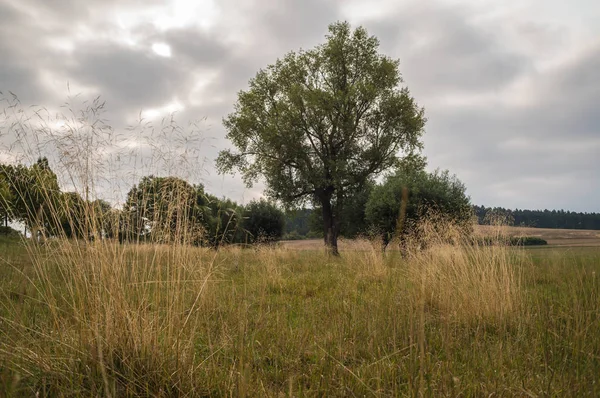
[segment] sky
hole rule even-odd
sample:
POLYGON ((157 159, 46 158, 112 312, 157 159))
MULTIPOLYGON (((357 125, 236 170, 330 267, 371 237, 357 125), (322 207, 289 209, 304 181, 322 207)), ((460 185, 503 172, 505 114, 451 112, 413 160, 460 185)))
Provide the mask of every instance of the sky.
MULTIPOLYGON (((323 42, 329 23, 346 20, 380 38, 380 52, 400 60, 403 83, 425 110, 427 121, 423 142, 429 170, 448 169, 464 182, 473 204, 511 208, 548 209, 600 212, 600 3, 595 0, 512 0, 502 1, 480 0, 279 0, 0 0, 0 88, 5 120, 0 119, 0 161, 18 161, 19 151, 48 152, 52 162, 68 165, 86 141, 65 132, 81 121, 56 116, 88 109, 98 95, 105 104, 99 117, 103 123, 104 141, 93 143, 93 162, 111 164, 98 168, 97 176, 128 176, 112 186, 113 195, 123 191, 143 173, 174 174, 205 185, 208 192, 244 203, 261 196, 263 185, 245 187, 239 175, 219 175, 213 167, 218 151, 230 147, 221 120, 232 111, 239 91, 245 89, 255 73, 291 51, 311 48, 323 42), (63 143, 50 148, 38 143, 40 132, 25 145, 13 145, 24 136, 9 122, 19 118, 11 92, 17 95, 25 114, 37 116, 40 108, 47 112, 44 133, 63 143), (169 130, 171 113, 180 127, 169 130)), ((77 179, 62 175, 63 185, 76 184, 77 179)), ((39 126, 32 116, 30 126, 39 126)))

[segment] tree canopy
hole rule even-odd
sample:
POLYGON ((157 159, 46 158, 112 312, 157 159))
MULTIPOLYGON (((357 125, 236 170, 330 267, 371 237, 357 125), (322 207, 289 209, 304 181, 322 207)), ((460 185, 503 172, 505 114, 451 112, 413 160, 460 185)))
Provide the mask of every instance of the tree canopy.
POLYGON ((410 231, 421 220, 434 210, 454 222, 469 224, 471 220, 472 212, 469 198, 466 194, 466 189, 463 183, 455 176, 446 171, 436 171, 430 174, 424 170, 412 170, 400 169, 396 174, 389 176, 383 184, 375 187, 372 191, 366 206, 365 211, 367 222, 374 227, 381 237, 385 247, 394 237, 401 238, 410 231), (400 215, 403 209, 404 214, 400 215))
POLYGON ((128 222, 132 231, 138 236, 143 235, 151 230, 157 241, 167 242, 189 238, 191 231, 187 230, 194 218, 198 217, 198 209, 196 205, 196 188, 184 180, 174 177, 163 177, 147 176, 142 178, 138 184, 133 186, 127 196, 125 208, 130 216, 128 222))
POLYGON ((285 219, 284 213, 273 204, 263 199, 252 201, 244 208, 242 225, 243 229, 248 235, 248 239, 250 243, 255 242, 270 242, 280 239, 283 234, 285 219))
POLYGON ((333 254, 337 254, 337 238, 340 216, 339 209, 375 175, 395 165, 401 152, 408 154, 420 150, 422 146, 420 141, 425 121, 423 109, 418 107, 407 88, 400 87, 402 80, 399 70, 399 61, 379 54, 379 41, 362 27, 352 30, 349 24, 339 22, 331 25, 325 43, 307 51, 292 52, 259 72, 249 83, 249 89, 239 93, 234 112, 224 119, 227 135, 237 150, 223 150, 216 161, 221 172, 239 170, 248 186, 262 175, 266 184, 268 196, 282 202, 287 206, 295 206, 309 201, 322 208, 324 239, 333 254))

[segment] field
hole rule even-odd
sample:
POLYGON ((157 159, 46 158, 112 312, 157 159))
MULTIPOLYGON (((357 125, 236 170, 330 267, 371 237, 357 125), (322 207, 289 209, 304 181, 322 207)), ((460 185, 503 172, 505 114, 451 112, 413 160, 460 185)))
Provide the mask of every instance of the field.
MULTIPOLYGON (((502 232, 510 236, 528 236, 539 237, 545 239, 549 245, 556 246, 566 246, 570 247, 581 246, 600 246, 600 231, 594 230, 553 229, 543 228, 519 227, 510 227, 502 226, 502 232)), ((481 225, 476 227, 476 233, 483 235, 489 235, 494 233, 495 227, 481 225)))
MULTIPOLYGON (((219 251, 175 245, 120 245, 109 242, 81 243, 59 240, 40 246, 14 241, 0 242, 0 396, 436 396, 600 396, 600 247, 560 247, 567 232, 534 230, 555 246, 534 249, 448 245, 434 239, 429 249, 409 252, 404 258, 396 250, 385 254, 368 242, 341 242, 341 258, 328 257, 316 242, 289 242, 274 248, 226 248, 219 251)), ((574 239, 575 246, 598 239, 582 235, 574 239)))
MULTIPOLYGON (((579 247, 600 246, 600 231, 592 230, 578 230, 556 229, 504 226, 498 227, 483 225, 477 225, 475 228, 475 233, 480 236, 494 236, 500 233, 507 236, 512 236, 521 237, 525 236, 538 237, 545 239, 550 246, 561 247, 579 247)), ((323 244, 322 240, 316 239, 287 241, 283 243, 287 248, 299 250, 314 249, 320 248, 323 244)), ((347 241, 341 240, 340 246, 346 250, 355 249, 359 249, 364 250, 370 246, 363 241, 347 241)))

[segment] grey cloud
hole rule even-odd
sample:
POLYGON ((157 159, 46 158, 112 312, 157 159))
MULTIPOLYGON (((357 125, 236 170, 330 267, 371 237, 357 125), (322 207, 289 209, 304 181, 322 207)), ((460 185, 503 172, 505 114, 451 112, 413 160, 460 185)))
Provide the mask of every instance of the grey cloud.
POLYGON ((252 57, 261 57, 270 63, 276 60, 271 58, 281 57, 290 51, 297 50, 301 47, 310 48, 322 41, 323 36, 327 31, 327 25, 342 18, 341 7, 343 2, 339 0, 306 0, 302 1, 292 0, 275 1, 249 0, 244 1, 234 0, 225 0, 218 2, 224 12, 220 25, 226 29, 234 30, 240 34, 246 47, 244 53, 252 57))
POLYGON ((437 3, 434 7, 411 1, 392 13, 383 20, 367 21, 365 25, 380 38, 383 48, 400 58, 402 72, 413 90, 423 96, 434 96, 441 92, 464 91, 481 91, 497 89, 510 82, 530 67, 530 62, 528 58, 503 46, 500 37, 469 22, 471 16, 467 9, 445 7, 437 3))
MULTIPOLYGON (((26 29, 31 23, 24 14, 20 12, 9 3, 0 3, 0 52, 2 59, 2 65, 0 69, 0 91, 11 91, 30 101, 36 102, 45 100, 48 93, 40 86, 39 73, 35 60, 31 60, 28 56, 35 52, 37 46, 35 42, 30 44, 30 49, 24 49, 22 43, 28 42, 29 37, 26 29)), ((44 54, 40 53, 40 58, 45 59, 44 54)))
POLYGON ((429 113, 428 133, 425 139, 426 153, 440 165, 462 174, 475 200, 480 203, 517 207, 530 207, 569 208, 577 210, 598 211, 598 195, 600 184, 594 176, 600 165, 600 118, 597 111, 600 95, 596 82, 600 81, 600 53, 596 47, 592 47, 582 56, 566 65, 543 74, 534 75, 535 82, 531 88, 538 94, 533 96, 532 104, 525 106, 490 104, 483 103, 466 107, 432 107, 429 113), (511 192, 521 193, 508 198, 503 196, 511 192), (583 186, 588 193, 582 194, 583 186))
POLYGON ((190 81, 190 76, 176 63, 170 59, 161 57, 147 50, 138 50, 114 44, 101 44, 97 45, 88 45, 76 51, 74 57, 77 61, 76 65, 70 68, 69 75, 80 83, 97 86, 99 91, 112 107, 121 108, 135 107, 143 104, 149 107, 161 105, 169 101, 175 94, 186 91, 190 81))
POLYGON ((179 29, 166 32, 164 39, 172 48, 175 57, 183 56, 188 59, 190 64, 197 66, 207 66, 216 67, 231 58, 231 49, 221 43, 216 35, 205 33, 197 29, 194 28, 190 29, 179 29))
MULTIPOLYGON (((559 51, 567 50, 574 40, 568 25, 553 27, 531 15, 529 23, 492 17, 486 27, 475 22, 482 8, 448 7, 439 2, 422 3, 413 1, 404 3, 384 17, 363 22, 366 28, 380 39, 383 52, 401 60, 401 70, 410 89, 427 113, 425 152, 432 167, 448 168, 464 181, 475 203, 511 207, 544 207, 599 211, 600 185, 595 171, 600 169, 600 118, 597 110, 600 99, 600 47, 590 47, 575 58, 550 70, 536 70, 539 53, 554 57, 559 51), (530 104, 504 97, 518 79, 531 81, 530 104), (513 41, 515 37, 529 43, 530 53, 513 41), (453 101, 458 94, 467 101, 453 101)), ((342 18, 342 0, 302 1, 220 0, 221 15, 210 30, 190 27, 160 31, 150 24, 136 27, 132 33, 138 41, 138 47, 128 47, 103 38, 117 36, 121 29, 107 16, 124 6, 129 10, 149 5, 140 1, 19 0, 28 10, 45 18, 39 21, 13 7, 17 0, 0 0, 0 52, 3 58, 0 68, 0 90, 12 90, 27 100, 44 105, 61 104, 66 93, 47 92, 41 78, 44 70, 78 83, 95 87, 107 102, 107 118, 116 128, 125 124, 125 119, 143 109, 162 106, 177 97, 186 108, 176 116, 181 124, 206 117, 199 125, 204 142, 199 150, 206 160, 199 175, 211 193, 247 200, 260 194, 262 184, 246 190, 238 177, 217 175, 212 163, 219 150, 229 146, 220 120, 233 110, 237 91, 245 89, 256 72, 289 52, 323 43, 328 24, 342 18), (61 54, 47 45, 46 38, 67 36, 78 25, 100 33, 96 40, 81 43, 71 55, 61 54), (162 59, 150 50, 155 41, 170 44, 174 56, 162 59), (194 92, 199 76, 209 78, 201 89, 194 92)), ((180 150, 183 143, 165 142, 163 150, 180 150)), ((150 157, 145 148, 139 155, 150 157)), ((152 1, 153 6, 166 1, 152 1)))

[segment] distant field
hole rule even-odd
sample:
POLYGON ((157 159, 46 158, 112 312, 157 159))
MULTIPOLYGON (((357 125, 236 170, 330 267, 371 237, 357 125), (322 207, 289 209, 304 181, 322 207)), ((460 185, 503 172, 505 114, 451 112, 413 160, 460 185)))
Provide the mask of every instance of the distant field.
MULTIPOLYGON (((524 227, 498 227, 482 225, 478 225, 474 231, 481 236, 494 236, 499 234, 511 236, 525 236, 540 237, 546 240, 550 246, 582 246, 600 246, 600 231, 596 230, 579 230, 538 228, 524 227)), ((323 239, 308 239, 310 240, 282 241, 283 246, 290 249, 301 250, 317 249, 323 247, 323 239)), ((368 242, 364 241, 347 240, 341 239, 339 243, 340 250, 362 250, 372 248, 368 242)))
MULTIPOLYGON (((600 231, 596 230, 583 230, 561 229, 535 228, 527 227, 501 227, 502 233, 511 236, 529 236, 540 237, 548 241, 548 245, 561 246, 600 246, 600 231)), ((483 236, 490 235, 494 235, 498 227, 480 225, 476 227, 476 232, 483 236)))

